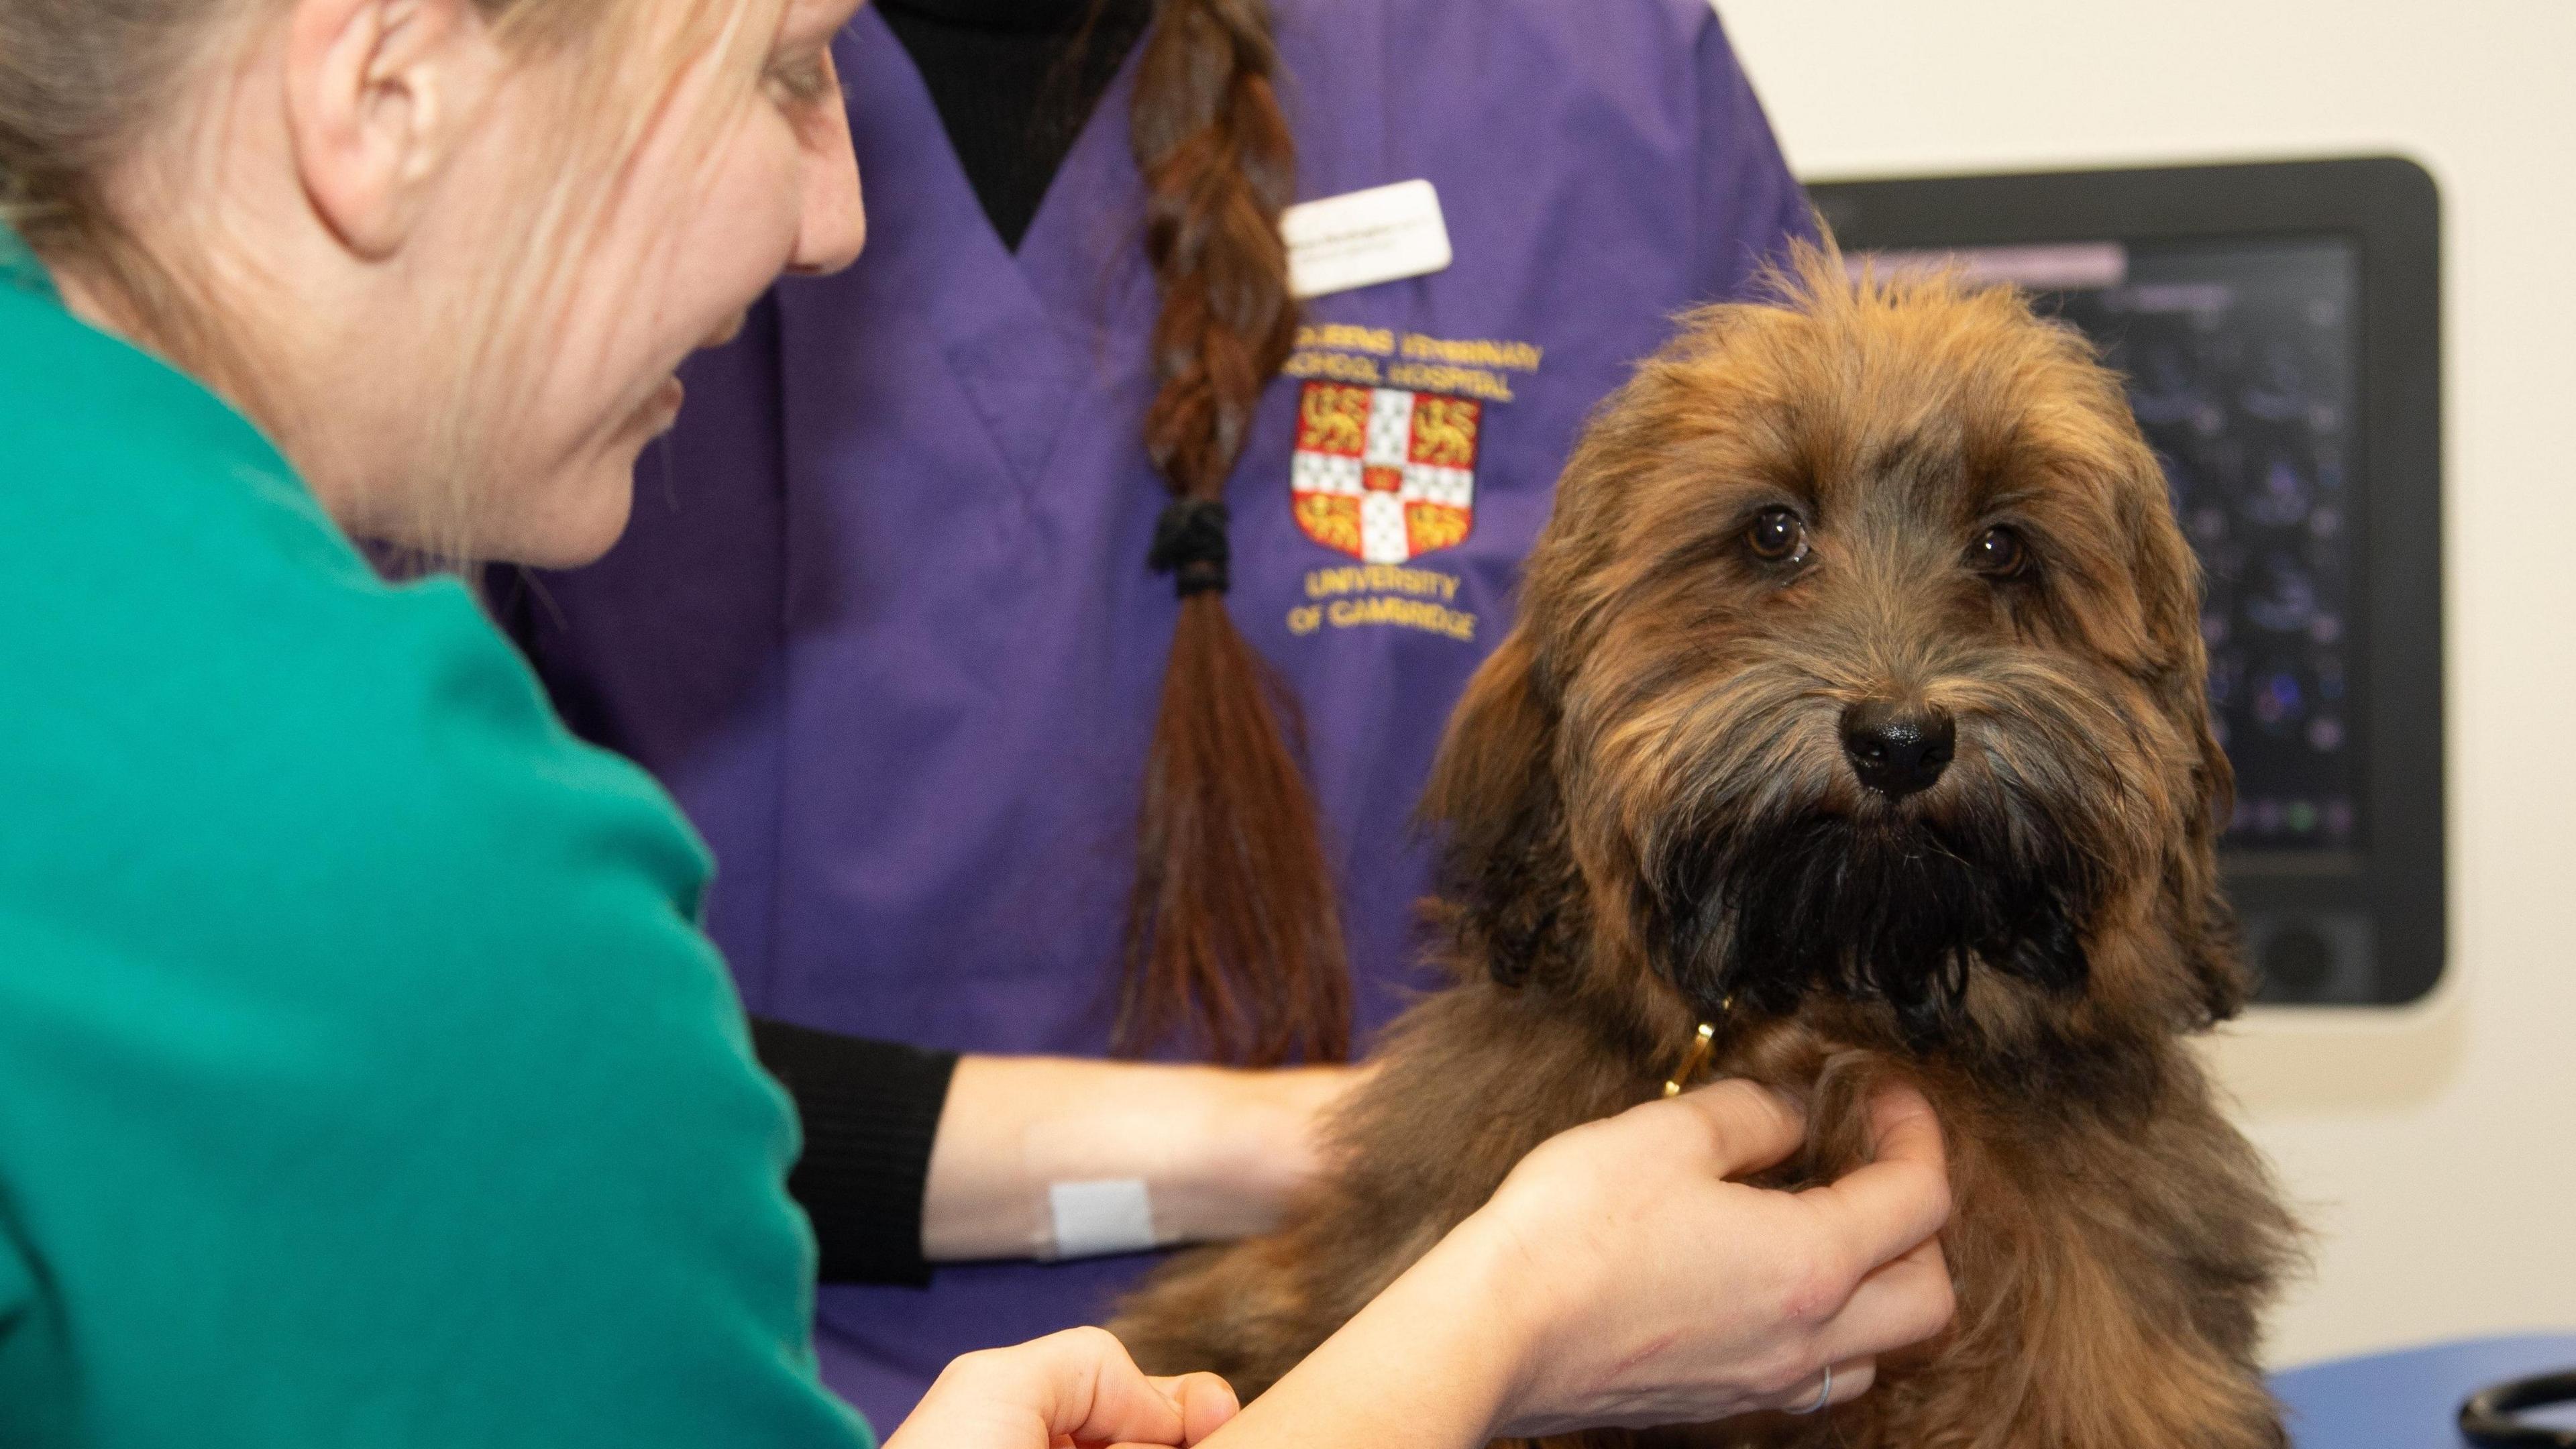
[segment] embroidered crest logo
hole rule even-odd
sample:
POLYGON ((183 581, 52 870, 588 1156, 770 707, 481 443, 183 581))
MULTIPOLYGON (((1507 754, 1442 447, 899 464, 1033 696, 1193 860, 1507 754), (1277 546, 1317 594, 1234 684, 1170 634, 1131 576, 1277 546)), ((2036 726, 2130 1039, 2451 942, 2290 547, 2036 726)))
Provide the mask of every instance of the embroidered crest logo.
POLYGON ((1316 543, 1370 563, 1396 564, 1463 542, 1471 531, 1474 475, 1484 405, 1477 400, 1311 379, 1302 386, 1298 439, 1292 466, 1293 509, 1303 531, 1316 543))

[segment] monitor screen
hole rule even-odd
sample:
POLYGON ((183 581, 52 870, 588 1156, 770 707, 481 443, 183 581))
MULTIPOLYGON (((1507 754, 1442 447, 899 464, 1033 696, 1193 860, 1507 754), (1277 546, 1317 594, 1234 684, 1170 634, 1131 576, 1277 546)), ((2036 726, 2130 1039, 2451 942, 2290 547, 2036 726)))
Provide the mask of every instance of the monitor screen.
POLYGON ((2207 574, 2202 629, 2209 650, 2212 721, 2237 772, 2238 798, 2226 845, 2237 852, 2346 852, 2364 848, 2370 828, 2360 673, 2365 666, 2361 512, 2350 491, 2355 477, 2359 259, 2350 240, 2287 239, 2083 243, 1854 253, 1849 262, 1885 271, 1954 264, 1974 280, 2013 283, 2031 292, 2038 307, 2081 328, 2125 380, 2142 431, 2162 461, 2177 515, 2207 574))

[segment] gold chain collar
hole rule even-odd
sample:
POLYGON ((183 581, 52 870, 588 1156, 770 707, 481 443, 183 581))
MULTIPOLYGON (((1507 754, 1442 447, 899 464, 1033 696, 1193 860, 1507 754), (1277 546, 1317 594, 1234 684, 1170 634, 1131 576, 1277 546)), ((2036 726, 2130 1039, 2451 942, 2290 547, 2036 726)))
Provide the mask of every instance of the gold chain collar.
MULTIPOLYGON (((1701 1071, 1705 1069, 1713 1053, 1715 1026, 1713 1022, 1698 1022, 1695 1035, 1673 1076, 1664 1083, 1662 1095, 1667 1098, 1676 1096, 1689 1087, 1701 1071)), ((1732 1011, 1733 1000, 1731 995, 1721 1001, 1719 1011, 1720 1018, 1732 1011)))

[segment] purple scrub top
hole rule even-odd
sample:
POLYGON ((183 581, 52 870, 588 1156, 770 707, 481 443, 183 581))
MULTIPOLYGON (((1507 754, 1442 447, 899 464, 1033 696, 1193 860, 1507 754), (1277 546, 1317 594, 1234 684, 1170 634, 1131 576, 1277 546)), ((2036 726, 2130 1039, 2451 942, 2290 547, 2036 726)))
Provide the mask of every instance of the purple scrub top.
MULTIPOLYGON (((640 466, 631 532, 601 565, 543 579, 523 632, 568 718, 668 783, 719 859, 708 915, 752 1012, 822 1028, 974 1052, 1104 1053, 1142 767, 1176 608, 1171 582, 1144 565, 1163 492, 1139 441, 1152 386, 1144 343, 1156 309, 1126 123, 1133 57, 1070 154, 1016 257, 990 229, 907 55, 871 11, 837 45, 872 216, 866 255, 839 277, 783 281, 737 342, 692 364, 682 424, 640 466)), ((1746 296, 1756 268, 1812 222, 1706 0, 1275 0, 1304 198, 1427 177, 1437 187, 1457 259, 1445 272, 1313 300, 1290 374, 1273 382, 1232 483, 1234 617, 1303 699, 1310 769, 1341 876, 1363 1036, 1425 985, 1415 918, 1428 858, 1409 821, 1446 713, 1508 624, 1512 584, 1582 420, 1692 303, 1746 296)), ((896 1424, 952 1355, 1099 1319, 1150 1259, 943 1268, 930 1288, 824 1287, 817 1334, 826 1378, 883 1426, 896 1424)))

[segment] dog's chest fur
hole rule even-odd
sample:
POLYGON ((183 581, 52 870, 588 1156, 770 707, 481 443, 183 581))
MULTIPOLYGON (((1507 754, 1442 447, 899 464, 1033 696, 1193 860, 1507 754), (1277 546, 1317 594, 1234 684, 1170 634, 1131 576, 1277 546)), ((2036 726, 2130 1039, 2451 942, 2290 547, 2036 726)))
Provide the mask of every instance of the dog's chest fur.
MULTIPOLYGON (((1769 1414, 1697 1430, 1601 1431, 1552 1442, 1594 1449, 1655 1445, 1993 1446, 1997 1449, 2129 1449, 2140 1444, 2276 1446, 2278 1426, 2254 1361, 2256 1313, 2291 1233, 2249 1148, 2211 1109, 2197 1072, 2179 1049, 2169 1053, 2160 1101, 2145 1118, 2111 1118, 2079 1105, 2010 1100, 1968 1074, 1846 1045, 1797 1022, 1772 1022, 1722 1036, 1714 1069, 1794 1090, 1811 1103, 1809 1143, 1764 1182, 1782 1187, 1833 1176, 1866 1158, 1865 1099, 1877 1084, 1903 1077, 1932 1097, 1951 1145, 1957 1206, 1944 1242, 1961 1301, 1954 1328, 1921 1353, 1885 1365, 1871 1394, 1814 1419, 1769 1414)), ((1147 1283, 1112 1325, 1150 1373, 1214 1368, 1248 1396, 1263 1391, 1489 1195, 1520 1157, 1551 1134, 1655 1097, 1686 1045, 1678 1030, 1662 1052, 1640 1052, 1526 991, 1473 982, 1422 1003, 1393 1030, 1379 1073, 1336 1124, 1337 1166, 1276 1235, 1182 1257, 1147 1283)))

